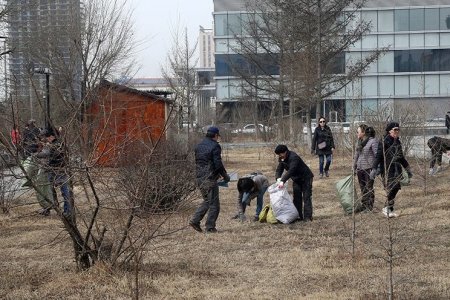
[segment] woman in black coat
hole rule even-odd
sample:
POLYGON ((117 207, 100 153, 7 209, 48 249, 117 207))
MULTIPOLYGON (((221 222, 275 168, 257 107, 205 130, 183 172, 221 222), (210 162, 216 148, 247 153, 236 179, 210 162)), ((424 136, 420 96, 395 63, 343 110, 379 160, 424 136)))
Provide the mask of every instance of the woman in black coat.
POLYGON ((320 178, 323 178, 324 172, 326 177, 329 177, 329 170, 332 160, 332 156, 335 146, 333 136, 330 127, 326 125, 326 119, 323 117, 319 117, 319 124, 314 131, 312 142, 311 153, 319 155, 319 170, 320 178), (323 166, 325 162, 325 167, 323 166))
POLYGON ((400 181, 402 174, 402 167, 405 168, 410 179, 412 176, 409 165, 403 153, 402 145, 399 138, 400 130, 399 123, 395 122, 390 122, 385 129, 386 134, 378 146, 377 152, 369 179, 375 179, 377 173, 377 169, 379 169, 383 178, 383 182, 387 193, 387 205, 383 208, 382 213, 388 217, 396 217, 397 215, 394 211, 395 198, 398 192, 401 188, 400 181))

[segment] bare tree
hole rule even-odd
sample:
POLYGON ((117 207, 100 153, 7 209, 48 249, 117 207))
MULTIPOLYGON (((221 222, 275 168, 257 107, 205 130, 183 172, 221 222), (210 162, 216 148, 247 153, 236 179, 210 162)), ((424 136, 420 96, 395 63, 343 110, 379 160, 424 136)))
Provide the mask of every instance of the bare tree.
POLYGON ((243 96, 250 95, 258 101, 265 100, 263 95, 276 100, 276 114, 280 123, 285 113, 285 103, 288 104, 290 132, 292 136, 295 117, 299 114, 306 114, 308 130, 310 132, 310 112, 316 110, 316 115, 320 115, 320 109, 324 100, 343 88, 364 72, 368 65, 378 57, 381 51, 380 49, 364 59, 348 63, 344 71, 346 50, 370 30, 370 24, 357 18, 365 1, 358 0, 334 1, 308 0, 289 1, 275 0, 256 0, 247 2, 247 9, 249 13, 242 18, 243 32, 237 32, 233 34, 239 44, 232 51, 244 58, 235 63, 230 61, 234 72, 244 81, 243 96))
POLYGON ((183 121, 187 123, 187 129, 188 137, 193 128, 195 117, 193 109, 195 100, 198 93, 199 88, 196 83, 196 72, 195 68, 198 62, 198 58, 196 57, 197 43, 191 45, 188 38, 187 29, 186 27, 182 33, 180 27, 176 27, 172 34, 173 45, 167 57, 167 65, 162 68, 162 74, 166 81, 169 82, 170 87, 173 91, 179 111, 179 129, 182 125, 183 121), (186 109, 186 116, 184 113, 184 109, 186 109))

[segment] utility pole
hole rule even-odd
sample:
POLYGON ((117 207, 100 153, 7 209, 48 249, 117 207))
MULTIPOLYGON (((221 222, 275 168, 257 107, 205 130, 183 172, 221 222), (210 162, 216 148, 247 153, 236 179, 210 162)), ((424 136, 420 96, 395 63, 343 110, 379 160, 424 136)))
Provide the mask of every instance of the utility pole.
POLYGON ((38 68, 34 68, 33 71, 34 73, 41 74, 45 74, 46 76, 46 107, 45 120, 44 122, 46 127, 49 128, 51 127, 50 120, 50 88, 49 84, 50 76, 51 72, 50 72, 49 68, 46 68, 40 67, 38 68))

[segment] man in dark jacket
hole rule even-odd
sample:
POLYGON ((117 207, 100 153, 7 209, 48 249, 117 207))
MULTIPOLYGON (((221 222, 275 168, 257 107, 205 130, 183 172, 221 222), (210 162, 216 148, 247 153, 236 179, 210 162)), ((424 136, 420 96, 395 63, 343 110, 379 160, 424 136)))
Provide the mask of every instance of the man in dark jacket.
POLYGON ((330 127, 326 124, 326 120, 323 116, 319 120, 319 124, 313 133, 311 153, 319 156, 319 174, 320 178, 323 178, 324 173, 326 177, 329 177, 329 170, 332 160, 332 155, 335 148, 334 140, 332 132, 330 127))
POLYGON ((56 188, 60 189, 64 201, 63 212, 65 216, 70 216, 72 212, 72 207, 73 203, 69 183, 69 178, 66 172, 66 157, 65 159, 63 144, 58 139, 54 129, 50 128, 45 130, 44 134, 48 144, 44 147, 42 151, 36 154, 36 157, 41 158, 46 158, 47 160, 46 168, 48 172, 48 177, 49 181, 52 185, 53 196, 56 200, 56 188))
POLYGON ((378 145, 377 154, 375 158, 370 176, 371 180, 375 179, 377 173, 377 169, 381 171, 384 185, 387 191, 387 205, 383 208, 382 213, 388 217, 396 217, 397 215, 394 211, 395 198, 398 192, 401 188, 400 182, 402 174, 402 166, 406 169, 410 178, 412 175, 409 165, 403 153, 402 146, 399 137, 400 128, 398 122, 390 122, 385 129, 386 133, 383 141, 378 145))
POLYGON ((25 157, 28 157, 33 154, 39 151, 39 141, 40 129, 35 126, 35 122, 37 122, 33 119, 30 119, 27 123, 25 128, 23 132, 23 143, 24 153, 25 157))
POLYGON ((189 225, 199 232, 203 232, 200 226, 201 221, 208 211, 207 219, 205 223, 206 231, 213 233, 217 232, 216 223, 220 210, 219 195, 219 190, 217 181, 221 176, 225 182, 229 182, 230 178, 222 162, 221 155, 221 148, 218 142, 219 134, 219 128, 212 126, 207 129, 206 137, 195 147, 196 175, 197 185, 199 188, 203 198, 203 202, 197 209, 189 223, 189 225))
POLYGON ((276 172, 276 176, 279 188, 283 187, 287 180, 292 179, 293 183, 293 202, 299 214, 299 220, 312 221, 313 219, 312 215, 313 211, 312 206, 312 185, 314 176, 310 169, 298 155, 294 151, 289 151, 287 145, 278 145, 274 151, 279 157, 279 163, 276 172), (285 169, 287 172, 283 174, 285 169))

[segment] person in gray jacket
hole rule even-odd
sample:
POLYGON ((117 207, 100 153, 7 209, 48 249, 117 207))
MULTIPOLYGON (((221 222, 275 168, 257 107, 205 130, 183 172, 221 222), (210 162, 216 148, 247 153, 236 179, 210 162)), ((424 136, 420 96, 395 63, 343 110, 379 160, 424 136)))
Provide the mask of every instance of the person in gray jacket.
POLYGON ((246 220, 245 213, 246 207, 250 205, 251 200, 255 198, 257 199, 255 215, 253 221, 258 221, 260 212, 261 212, 264 200, 264 195, 268 188, 269 184, 267 177, 261 173, 256 172, 247 176, 240 178, 237 183, 237 188, 239 193, 237 202, 238 212, 232 219, 239 219, 242 221, 246 220))
POLYGON ((358 142, 355 151, 354 164, 353 169, 357 176, 362 196, 362 206, 361 211, 369 212, 373 210, 374 200, 375 200, 374 187, 374 179, 370 179, 370 174, 377 152, 378 146, 378 142, 375 138, 375 131, 373 127, 369 127, 362 123, 358 128, 357 131, 358 142))

